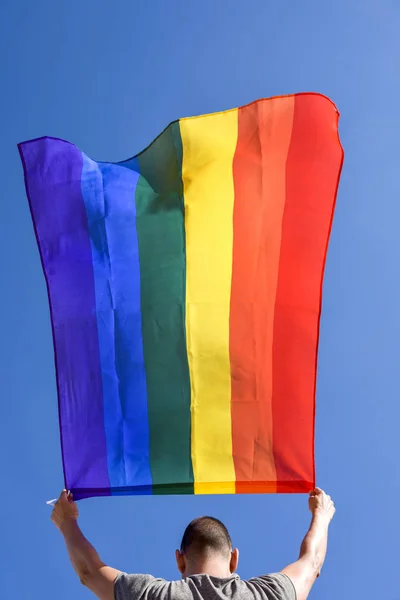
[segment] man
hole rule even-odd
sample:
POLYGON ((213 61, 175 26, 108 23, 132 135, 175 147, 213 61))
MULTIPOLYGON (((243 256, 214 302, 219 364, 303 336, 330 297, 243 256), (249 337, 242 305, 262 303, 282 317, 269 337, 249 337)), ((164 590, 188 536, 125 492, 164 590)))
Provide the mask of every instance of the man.
POLYGON ((87 586, 100 600, 285 600, 306 600, 325 560, 329 525, 335 513, 335 507, 330 497, 318 488, 310 493, 309 505, 312 515, 311 524, 301 546, 299 559, 278 573, 259 577, 243 582, 235 572, 238 564, 238 550, 233 548, 228 531, 220 521, 211 517, 200 517, 189 524, 184 534, 180 550, 176 550, 177 565, 182 576, 182 580, 170 582, 147 575, 127 575, 104 564, 95 550, 82 534, 78 525, 78 508, 71 495, 64 490, 53 510, 52 519, 64 537, 71 562, 83 585, 87 586))

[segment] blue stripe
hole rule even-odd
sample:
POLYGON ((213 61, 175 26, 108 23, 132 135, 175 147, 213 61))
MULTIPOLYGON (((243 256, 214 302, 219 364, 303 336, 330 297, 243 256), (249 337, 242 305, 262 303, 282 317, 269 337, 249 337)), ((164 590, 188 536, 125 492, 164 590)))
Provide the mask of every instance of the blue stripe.
POLYGON ((89 226, 95 283, 96 308, 104 402, 104 423, 106 438, 108 468, 111 488, 120 488, 126 486, 147 486, 146 494, 152 483, 150 465, 146 375, 143 355, 142 322, 140 304, 140 270, 136 221, 135 191, 139 178, 139 172, 117 165, 95 162, 83 155, 82 190, 89 226))

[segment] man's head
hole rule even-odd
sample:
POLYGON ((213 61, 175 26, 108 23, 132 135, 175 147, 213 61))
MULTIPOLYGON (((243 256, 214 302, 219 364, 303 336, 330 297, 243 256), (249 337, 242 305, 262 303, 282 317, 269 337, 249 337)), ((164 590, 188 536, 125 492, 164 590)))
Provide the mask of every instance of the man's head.
POLYGON ((179 570, 183 577, 190 575, 204 573, 218 577, 227 577, 236 570, 238 561, 238 551, 232 548, 232 542, 228 531, 221 521, 212 517, 199 517, 191 522, 187 527, 183 536, 180 550, 176 550, 176 557, 179 570))

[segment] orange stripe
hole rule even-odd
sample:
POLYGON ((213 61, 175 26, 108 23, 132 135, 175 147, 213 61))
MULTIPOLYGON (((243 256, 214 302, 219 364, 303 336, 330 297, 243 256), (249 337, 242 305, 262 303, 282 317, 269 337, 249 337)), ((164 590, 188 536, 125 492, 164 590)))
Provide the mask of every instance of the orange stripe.
POLYGON ((274 313, 278 273, 282 223, 285 201, 285 165, 290 142, 293 120, 294 96, 260 101, 239 109, 238 140, 233 167, 235 190, 233 259, 230 323, 230 340, 233 456, 236 476, 236 492, 276 492, 276 474, 273 452, 272 421, 272 360, 274 313))
POLYGON ((325 98, 317 95, 300 95, 295 98, 293 129, 286 169, 286 201, 283 222, 278 284, 275 311, 273 358, 273 394, 272 398, 274 445, 274 452, 278 492, 307 492, 315 486, 314 447, 314 431, 316 368, 323 275, 327 249, 343 155, 337 132, 338 113, 333 104, 325 98))

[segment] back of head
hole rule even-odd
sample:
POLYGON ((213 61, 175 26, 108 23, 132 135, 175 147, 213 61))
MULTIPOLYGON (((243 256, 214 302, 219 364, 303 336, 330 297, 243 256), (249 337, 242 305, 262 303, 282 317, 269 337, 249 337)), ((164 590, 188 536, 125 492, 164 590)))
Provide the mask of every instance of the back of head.
POLYGON ((222 522, 212 517, 200 517, 194 520, 187 526, 182 539, 181 548, 181 552, 191 560, 196 560, 200 558, 208 558, 213 555, 219 555, 224 558, 229 559, 232 549, 232 542, 228 530, 222 522))

